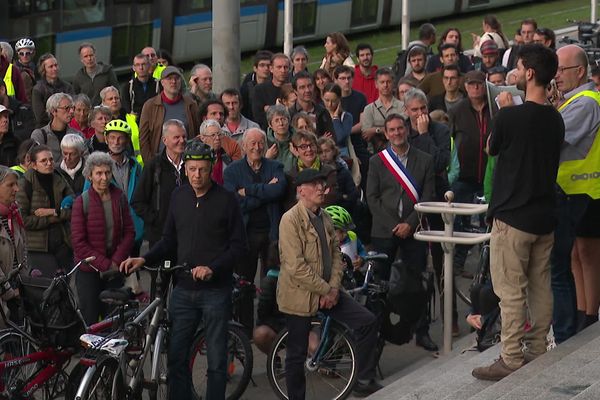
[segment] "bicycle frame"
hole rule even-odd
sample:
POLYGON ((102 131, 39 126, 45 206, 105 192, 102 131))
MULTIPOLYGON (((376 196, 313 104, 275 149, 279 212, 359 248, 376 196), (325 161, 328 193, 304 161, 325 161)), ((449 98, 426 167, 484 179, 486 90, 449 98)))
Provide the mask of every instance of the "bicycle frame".
MULTIPOLYGON (((0 362, 0 375, 6 371, 39 362, 44 362, 49 364, 37 371, 23 383, 23 388, 9 388, 11 391, 17 389, 20 396, 28 399, 35 391, 41 387, 63 369, 64 365, 69 362, 76 351, 71 349, 58 349, 48 344, 41 350, 24 356, 0 362)), ((85 329, 85 333, 100 333, 114 326, 115 322, 121 318, 121 315, 116 315, 89 326, 86 323, 75 300, 76 308, 76 312, 85 329)), ((12 328, 2 331, 5 333, 15 332, 25 337, 39 348, 42 344, 22 327, 10 320, 7 316, 2 307, 0 307, 0 316, 6 324, 12 328)), ((90 257, 79 262, 68 273, 59 275, 53 278, 52 285, 58 280, 62 280, 74 273, 83 262, 90 263, 95 257, 90 257)), ((0 391, 6 390, 4 383, 0 381, 0 391)), ((69 288, 69 295, 74 297, 72 293, 69 288)))

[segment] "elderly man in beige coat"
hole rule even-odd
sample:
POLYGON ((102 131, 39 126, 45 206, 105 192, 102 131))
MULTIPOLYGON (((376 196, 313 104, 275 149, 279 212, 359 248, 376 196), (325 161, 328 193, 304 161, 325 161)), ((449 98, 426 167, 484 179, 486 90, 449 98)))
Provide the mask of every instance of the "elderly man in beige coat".
POLYGON ((339 246, 330 217, 321 209, 327 192, 326 177, 317 170, 306 169, 299 173, 296 180, 298 203, 282 216, 279 231, 279 240, 281 264, 277 293, 277 300, 280 311, 285 314, 288 331, 286 361, 286 381, 289 400, 304 399, 306 383, 305 378, 304 365, 307 355, 308 340, 312 318, 320 311, 338 321, 342 322, 354 330, 357 346, 358 381, 354 389, 355 394, 365 396, 379 390, 382 386, 375 381, 376 352, 372 351, 376 346, 378 326, 375 316, 345 293, 340 290, 342 271, 342 261, 339 246))

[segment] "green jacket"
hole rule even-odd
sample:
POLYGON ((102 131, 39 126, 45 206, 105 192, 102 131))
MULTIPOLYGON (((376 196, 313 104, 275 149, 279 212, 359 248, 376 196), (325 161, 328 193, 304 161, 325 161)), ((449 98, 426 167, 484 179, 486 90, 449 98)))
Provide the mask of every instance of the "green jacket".
POLYGON ((484 195, 486 203, 490 203, 492 193, 493 177, 496 161, 496 157, 488 156, 487 162, 484 179, 484 195))
POLYGON ((27 238, 27 250, 31 251, 48 252, 48 239, 49 229, 52 224, 59 224, 62 232, 64 241, 70 246, 69 224, 71 213, 71 209, 61 209, 60 206, 63 199, 69 195, 73 195, 73 191, 63 178, 55 171, 53 174, 54 180, 53 189, 55 201, 55 206, 58 216, 41 217, 35 216, 34 211, 40 208, 51 208, 50 200, 39 182, 33 169, 29 169, 19 181, 19 190, 16 195, 25 226, 27 238))
POLYGON ((274 159, 280 162, 284 165, 284 172, 288 172, 296 165, 297 159, 291 152, 290 149, 291 138, 294 132, 292 127, 289 128, 289 133, 288 137, 284 141, 280 141, 275 138, 273 130, 269 127, 267 131, 267 149, 276 143, 278 150, 278 156, 274 159))

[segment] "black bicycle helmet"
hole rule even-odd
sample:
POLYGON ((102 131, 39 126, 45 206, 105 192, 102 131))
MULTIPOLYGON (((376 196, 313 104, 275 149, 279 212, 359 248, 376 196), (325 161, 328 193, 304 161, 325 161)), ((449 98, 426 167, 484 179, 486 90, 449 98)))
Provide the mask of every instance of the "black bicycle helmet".
POLYGON ((214 155, 212 149, 206 144, 196 139, 187 142, 183 155, 184 161, 191 160, 207 160, 212 163, 214 160, 214 155))

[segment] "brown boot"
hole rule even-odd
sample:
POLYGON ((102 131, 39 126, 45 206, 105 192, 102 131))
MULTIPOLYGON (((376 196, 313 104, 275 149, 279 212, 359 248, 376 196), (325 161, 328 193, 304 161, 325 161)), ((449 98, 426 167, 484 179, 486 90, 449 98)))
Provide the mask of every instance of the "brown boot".
POLYGON ((509 375, 516 370, 508 367, 500 357, 499 359, 489 366, 474 368, 471 374, 476 378, 481 380, 498 381, 509 375))

